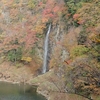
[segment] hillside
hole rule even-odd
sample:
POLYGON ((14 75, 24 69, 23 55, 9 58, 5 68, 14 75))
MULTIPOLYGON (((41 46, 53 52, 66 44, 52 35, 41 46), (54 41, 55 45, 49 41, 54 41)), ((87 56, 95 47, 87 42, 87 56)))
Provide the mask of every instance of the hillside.
MULTIPOLYGON (((57 91, 62 92, 60 93, 66 92, 80 95, 89 99, 93 98, 93 100, 99 100, 100 90, 100 10, 99 12, 100 6, 100 0, 1 0, 0 3, 0 76, 1 80, 3 79, 2 74, 7 77, 9 76, 12 78, 4 80, 12 80, 15 82, 22 82, 21 79, 25 79, 26 83, 34 84, 34 78, 36 78, 38 84, 42 80, 46 81, 45 78, 46 72, 43 76, 44 79, 38 79, 38 75, 40 78, 42 73, 43 67, 42 69, 44 58, 44 42, 50 26, 51 25, 49 37, 48 41, 47 60, 46 58, 47 63, 47 67, 46 71, 53 70, 53 75, 52 73, 48 76, 55 81, 57 77, 57 83, 54 84, 59 86, 61 89, 57 91), (59 85, 60 81, 64 84, 59 85), (57 76, 55 79, 54 75, 57 76), (21 73, 22 71, 23 69, 23 73, 21 73), (26 73, 24 76, 24 72, 26 73)), ((42 87, 41 86, 38 88, 42 88, 46 87, 48 82, 42 87)), ((52 84, 54 82, 50 80, 52 84)))

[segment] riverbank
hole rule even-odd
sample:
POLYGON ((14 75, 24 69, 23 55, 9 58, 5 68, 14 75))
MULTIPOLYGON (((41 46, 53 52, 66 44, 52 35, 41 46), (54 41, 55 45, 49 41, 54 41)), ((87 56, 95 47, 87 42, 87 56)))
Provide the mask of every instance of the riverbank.
POLYGON ((90 100, 88 99, 83 97, 75 94, 70 94, 66 91, 67 92, 63 91, 64 89, 64 83, 62 81, 64 80, 62 80, 57 77, 57 74, 56 76, 53 69, 48 72, 35 78, 32 80, 32 84, 37 85, 38 85, 37 91, 40 95, 41 94, 47 98, 47 100, 90 100))
POLYGON ((64 84, 62 79, 60 78, 55 74, 53 69, 51 70, 50 71, 45 73, 45 74, 37 76, 39 77, 32 78, 34 79, 30 82, 34 85, 38 85, 37 92, 42 95, 46 97, 47 99, 48 100, 100 100, 100 96, 98 95, 91 94, 93 95, 91 95, 91 99, 86 98, 82 96, 75 94, 67 93, 69 92, 65 91, 65 89, 64 84))
POLYGON ((31 84, 30 81, 32 78, 33 80, 34 75, 31 71, 31 68, 27 66, 29 65, 25 65, 20 67, 16 67, 14 64, 7 62, 5 64, 5 62, 1 64, 0 65, 0 81, 4 81, 12 83, 16 84, 14 83, 24 83, 31 84))
MULTIPOLYGON (((54 73, 54 70, 52 70, 44 74, 38 76, 34 76, 34 75, 31 71, 30 67, 26 66, 23 66, 19 67, 19 68, 8 62, 4 63, 3 62, 0 66, 0 81, 11 82, 9 83, 16 84, 27 84, 34 85, 38 86, 37 91, 40 95, 41 94, 46 97, 47 100, 60 100, 60 98, 63 97, 62 100, 66 100, 63 98, 67 97, 65 98, 70 98, 70 96, 68 97, 69 96, 65 93, 61 93, 58 91, 60 91, 57 87, 58 85, 58 87, 63 88, 63 84, 61 80, 60 82, 58 78, 54 73), (56 85, 54 84, 57 84, 57 86, 56 85), (58 97, 59 95, 60 97, 58 97)), ((86 99, 79 99, 82 100, 88 100, 86 99)), ((72 99, 67 99, 70 100, 74 100, 72 99)), ((77 98, 76 100, 78 100, 77 98)))
MULTIPOLYGON (((55 74, 53 69, 48 72, 44 74, 35 76, 31 71, 30 67, 26 66, 22 66, 18 68, 17 67, 12 65, 13 64, 6 63, 2 63, 0 66, 0 81, 11 82, 9 83, 16 84, 28 84, 38 86, 37 88, 37 92, 42 95, 46 97, 47 100, 75 100, 73 99, 78 100, 88 100, 88 99, 81 96, 74 94, 70 94, 66 92, 68 91, 63 91, 65 87, 64 88, 64 83, 62 79, 55 74)), ((100 100, 98 99, 92 99, 95 100, 100 100)))

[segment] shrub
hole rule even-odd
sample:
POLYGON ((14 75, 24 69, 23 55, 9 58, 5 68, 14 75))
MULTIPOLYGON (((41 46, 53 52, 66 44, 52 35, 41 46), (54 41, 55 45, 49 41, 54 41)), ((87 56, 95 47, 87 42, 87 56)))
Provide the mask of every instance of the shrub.
POLYGON ((71 53, 72 57, 80 56, 86 54, 89 50, 89 48, 88 48, 83 45, 80 45, 71 50, 71 53))
POLYGON ((8 60, 14 62, 15 61, 19 61, 20 60, 22 56, 22 52, 20 48, 16 49, 14 49, 9 51, 7 55, 8 60))
POLYGON ((76 12, 77 10, 81 8, 83 3, 88 2, 94 1, 92 0, 64 0, 66 4, 67 7, 68 5, 68 12, 73 16, 76 12))
POLYGON ((31 56, 35 55, 36 51, 35 47, 33 47, 30 52, 30 55, 33 55, 31 56))
POLYGON ((36 1, 34 0, 30 0, 28 1, 28 5, 29 9, 31 9, 35 8, 36 4, 36 1))
POLYGON ((23 57, 22 56, 21 61, 23 61, 27 63, 31 62, 32 60, 32 58, 30 57, 23 57))
POLYGON ((81 31, 77 39, 77 41, 79 45, 83 45, 86 41, 87 39, 87 35, 85 31, 81 31))
POLYGON ((97 59, 98 62, 100 62, 100 44, 94 44, 93 46, 92 44, 91 50, 88 52, 93 56, 91 57, 97 59))

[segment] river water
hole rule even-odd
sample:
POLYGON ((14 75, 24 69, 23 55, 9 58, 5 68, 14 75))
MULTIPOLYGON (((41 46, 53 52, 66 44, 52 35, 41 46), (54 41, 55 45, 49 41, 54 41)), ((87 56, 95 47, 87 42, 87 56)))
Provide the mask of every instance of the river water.
POLYGON ((37 93, 36 92, 36 87, 31 86, 27 85, 22 85, 12 84, 4 82, 0 82, 0 100, 46 100, 43 96, 37 93))

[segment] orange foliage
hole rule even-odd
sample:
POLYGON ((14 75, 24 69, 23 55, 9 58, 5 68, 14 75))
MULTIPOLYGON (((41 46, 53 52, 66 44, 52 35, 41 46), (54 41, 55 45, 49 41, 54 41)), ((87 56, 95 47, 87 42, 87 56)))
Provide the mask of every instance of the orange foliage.
MULTIPOLYGON (((61 12, 62 12, 63 4, 61 0, 59 4, 59 2, 55 0, 48 0, 36 1, 35 7, 30 10, 28 4, 27 6, 28 0, 25 1, 21 0, 20 0, 18 4, 16 1, 12 0, 8 1, 10 0, 1 0, 0 14, 0 18, 1 22, 0 24, 2 32, 3 33, 5 33, 5 36, 1 39, 2 43, 1 41, 0 45, 4 45, 2 47, 9 50, 8 48, 5 48, 5 46, 9 46, 9 49, 12 45, 12 43, 11 42, 16 40, 17 37, 17 40, 18 44, 14 44, 14 45, 25 48, 31 49, 34 45, 39 39, 37 38, 37 34, 44 34, 44 32, 43 32, 46 27, 47 22, 58 23, 59 17, 60 17, 58 13, 61 12)), ((15 46, 11 47, 14 48, 14 47, 15 46)))
POLYGON ((80 15, 78 14, 74 14, 73 17, 74 20, 77 20, 78 19, 80 15))
POLYGON ((66 61, 64 60, 65 63, 69 65, 72 61, 71 59, 66 61))

